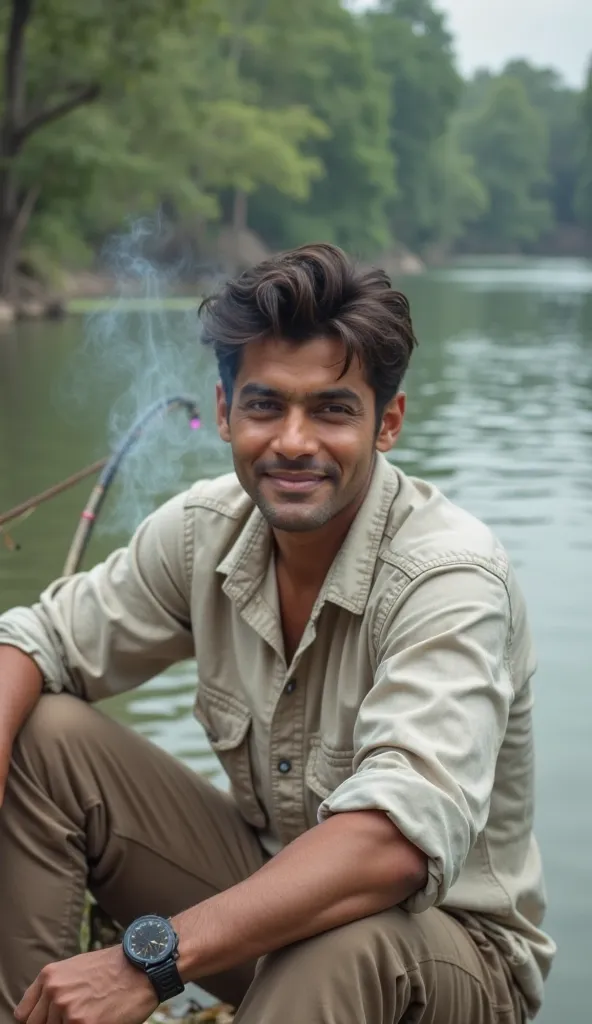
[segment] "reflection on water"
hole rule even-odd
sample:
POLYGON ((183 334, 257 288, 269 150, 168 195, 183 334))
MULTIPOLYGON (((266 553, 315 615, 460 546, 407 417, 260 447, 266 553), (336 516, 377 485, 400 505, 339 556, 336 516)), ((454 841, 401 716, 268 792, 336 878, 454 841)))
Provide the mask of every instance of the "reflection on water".
MULTIPOLYGON (((560 955, 549 985, 547 1005, 541 1020, 550 1024, 562 1014, 573 1024, 588 1021, 588 960, 592 914, 589 857, 592 835, 588 787, 592 774, 589 626, 592 600, 592 266, 576 261, 523 262, 459 267, 403 283, 410 296, 421 343, 407 385, 409 404, 405 433, 394 457, 406 472, 433 479, 451 497, 490 523, 509 549, 527 595, 540 663, 537 679, 538 828, 547 867, 550 896, 549 928, 560 942, 560 955)), ((83 411, 69 402, 63 384, 81 364, 82 319, 59 325, 22 325, 14 337, 0 340, 0 511, 65 476, 106 452, 109 413, 130 382, 104 369, 96 349, 88 363, 83 411)), ((195 687, 195 666, 189 662, 112 703, 111 710, 170 751, 223 783, 223 778, 191 713, 195 687)), ((11 554, 0 545, 0 608, 32 600, 44 583, 59 573, 88 487, 84 484, 41 509, 15 531, 23 550, 11 554)), ((179 490, 199 476, 211 476, 230 468, 229 454, 212 429, 212 365, 192 339, 192 320, 171 317, 171 329, 183 347, 185 371, 178 387, 200 398, 206 429, 187 437, 187 450, 175 458, 179 490)), ((128 536, 104 531, 94 539, 88 559, 97 561, 128 536)), ((155 460, 167 458, 166 436, 156 433, 142 453, 147 477, 155 460)), ((123 491, 115 489, 104 510, 105 522, 121 521, 123 491)), ((142 345, 141 331, 132 343, 142 345)), ((154 504, 167 495, 153 495, 154 504)))

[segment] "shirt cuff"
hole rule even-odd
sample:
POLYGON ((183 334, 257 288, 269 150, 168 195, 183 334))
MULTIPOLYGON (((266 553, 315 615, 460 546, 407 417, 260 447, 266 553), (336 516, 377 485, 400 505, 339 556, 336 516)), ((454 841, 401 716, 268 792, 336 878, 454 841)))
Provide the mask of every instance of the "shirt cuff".
POLYGON ((428 877, 425 885, 400 904, 402 908, 413 913, 419 913, 442 903, 458 876, 468 854, 472 841, 472 830, 466 816, 451 798, 421 776, 406 767, 386 767, 379 764, 380 755, 363 763, 355 774, 346 780, 322 802, 318 810, 318 821, 322 822, 335 813, 369 810, 383 810, 404 836, 428 857, 428 877))
POLYGON ((42 613, 38 613, 35 608, 15 607, 0 617, 0 645, 12 646, 32 658, 42 674, 44 692, 58 693, 66 689, 67 679, 64 666, 48 637, 48 630, 43 624, 42 613))

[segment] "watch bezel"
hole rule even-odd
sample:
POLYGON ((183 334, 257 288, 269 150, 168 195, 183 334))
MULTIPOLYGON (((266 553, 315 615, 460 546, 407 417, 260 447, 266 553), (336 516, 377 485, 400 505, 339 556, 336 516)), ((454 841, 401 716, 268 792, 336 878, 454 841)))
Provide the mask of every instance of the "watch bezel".
POLYGON ((125 956, 135 965, 145 970, 161 965, 167 961, 176 959, 179 939, 169 920, 157 914, 147 914, 139 917, 130 923, 123 936, 122 945, 125 956), (157 958, 147 959, 138 955, 130 946, 130 941, 137 928, 147 922, 157 922, 166 927, 168 934, 167 948, 157 958))

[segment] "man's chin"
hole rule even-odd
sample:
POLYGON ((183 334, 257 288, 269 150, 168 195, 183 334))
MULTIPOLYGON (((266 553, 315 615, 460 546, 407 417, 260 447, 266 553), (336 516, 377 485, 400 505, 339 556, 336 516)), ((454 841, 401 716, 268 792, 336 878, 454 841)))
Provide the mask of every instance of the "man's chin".
POLYGON ((258 505, 265 519, 274 529, 289 532, 310 532, 326 524, 332 517, 334 511, 326 506, 318 506, 301 504, 292 506, 261 501, 258 505))

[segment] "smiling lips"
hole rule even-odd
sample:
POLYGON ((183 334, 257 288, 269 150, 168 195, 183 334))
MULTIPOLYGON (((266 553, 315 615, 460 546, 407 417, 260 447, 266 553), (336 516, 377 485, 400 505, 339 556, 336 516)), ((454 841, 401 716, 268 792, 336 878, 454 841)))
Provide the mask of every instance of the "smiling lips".
POLYGON ((296 492, 300 493, 310 491, 314 489, 328 479, 325 475, 320 475, 307 472, 276 472, 265 474, 275 485, 279 489, 286 491, 296 492))

